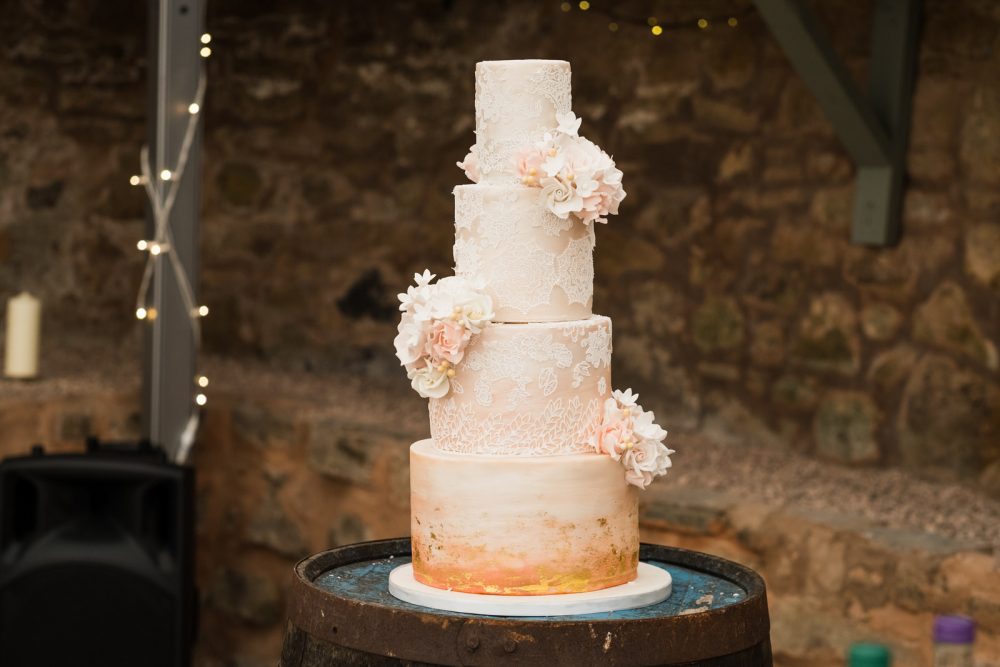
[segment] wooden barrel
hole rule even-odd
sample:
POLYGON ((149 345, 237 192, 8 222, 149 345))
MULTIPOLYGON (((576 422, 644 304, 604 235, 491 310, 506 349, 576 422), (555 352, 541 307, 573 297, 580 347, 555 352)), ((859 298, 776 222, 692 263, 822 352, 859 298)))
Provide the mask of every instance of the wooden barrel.
POLYGON ((665 546, 642 544, 639 558, 668 570, 673 578, 673 592, 666 601, 638 609, 589 615, 536 618, 481 616, 434 610, 399 601, 388 593, 388 575, 392 569, 410 561, 410 540, 394 539, 341 547, 309 557, 295 566, 289 604, 289 618, 279 667, 494 665, 557 667, 595 665, 757 667, 772 665, 765 585, 759 574, 743 566, 709 555, 665 546))

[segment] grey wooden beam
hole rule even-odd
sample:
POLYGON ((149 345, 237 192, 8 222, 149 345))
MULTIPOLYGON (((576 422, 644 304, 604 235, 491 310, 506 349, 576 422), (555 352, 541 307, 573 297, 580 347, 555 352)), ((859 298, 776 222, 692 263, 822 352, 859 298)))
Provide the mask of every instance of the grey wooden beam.
POLYGON ((876 169, 860 164, 858 171, 852 237, 853 242, 871 245, 892 245, 899 240, 906 153, 909 135, 920 9, 920 0, 875 0, 873 8, 868 100, 891 140, 890 169, 887 174, 884 168, 876 169))
MULTIPOLYGON (((178 287, 178 279, 170 262, 164 259, 156 262, 150 294, 156 316, 147 324, 144 345, 143 393, 143 433, 150 441, 163 447, 172 458, 176 455, 184 431, 196 407, 194 403, 197 342, 192 333, 189 310, 178 287)), ((189 118, 188 105, 196 95, 201 65, 199 52, 201 35, 204 31, 205 0, 148 0, 149 68, 149 115, 148 146, 154 179, 163 169, 174 169, 189 118)), ((168 252, 176 254, 188 275, 192 290, 197 296, 199 186, 201 166, 201 138, 199 129, 192 146, 171 214, 173 242, 168 252)), ((147 238, 153 238, 154 222, 151 209, 147 207, 147 238)))
POLYGON ((838 136, 858 165, 886 166, 890 160, 890 139, 865 96, 857 88, 850 74, 833 48, 826 34, 807 5, 799 0, 756 0, 756 6, 775 37, 833 125, 838 136))
POLYGON ((801 0, 755 0, 755 4, 778 42, 832 124, 839 138, 857 164, 857 182, 852 229, 852 242, 886 246, 898 240, 905 154, 912 90, 919 8, 919 0, 876 0, 872 24, 871 91, 867 96, 860 92, 809 7, 801 0))

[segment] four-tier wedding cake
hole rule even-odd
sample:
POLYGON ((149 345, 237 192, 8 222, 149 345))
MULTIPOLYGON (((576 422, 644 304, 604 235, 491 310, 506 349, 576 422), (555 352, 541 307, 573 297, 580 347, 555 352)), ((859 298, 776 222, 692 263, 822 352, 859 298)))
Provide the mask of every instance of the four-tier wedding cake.
POLYGON ((402 316, 395 346, 415 390, 429 400, 431 438, 413 444, 410 451, 413 577, 424 585, 451 591, 517 596, 588 592, 635 580, 639 550, 637 493, 669 468, 671 451, 662 444, 666 434, 628 391, 615 391, 611 384, 612 320, 592 313, 594 227, 616 212, 625 195, 621 173, 610 156, 579 134, 580 121, 571 110, 571 66, 562 60, 483 61, 476 66, 476 143, 460 165, 473 183, 455 187, 455 275, 437 280, 428 271, 415 276, 416 284, 400 295, 402 316))

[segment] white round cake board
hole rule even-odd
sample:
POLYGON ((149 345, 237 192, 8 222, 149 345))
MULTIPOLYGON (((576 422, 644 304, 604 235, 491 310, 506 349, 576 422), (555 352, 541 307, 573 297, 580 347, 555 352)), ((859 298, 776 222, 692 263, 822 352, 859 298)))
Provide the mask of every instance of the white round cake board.
POLYGON ((389 591, 394 597, 416 605, 453 612, 500 616, 560 616, 599 613, 640 607, 658 603, 669 597, 672 589, 672 577, 667 571, 656 566, 639 562, 637 579, 620 585, 590 592, 565 594, 509 596, 486 594, 476 594, 443 590, 420 583, 414 578, 412 564, 403 565, 394 569, 389 576, 389 591))

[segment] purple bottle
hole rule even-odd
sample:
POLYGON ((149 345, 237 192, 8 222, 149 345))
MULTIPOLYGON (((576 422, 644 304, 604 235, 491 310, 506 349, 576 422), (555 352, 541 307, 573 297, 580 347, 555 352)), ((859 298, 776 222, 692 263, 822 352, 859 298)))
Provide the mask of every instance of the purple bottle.
POLYGON ((933 630, 934 652, 934 667, 973 667, 973 646, 975 634, 975 624, 972 619, 962 616, 937 616, 934 621, 933 630))

